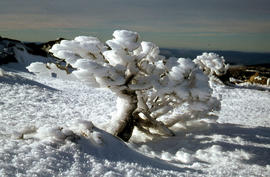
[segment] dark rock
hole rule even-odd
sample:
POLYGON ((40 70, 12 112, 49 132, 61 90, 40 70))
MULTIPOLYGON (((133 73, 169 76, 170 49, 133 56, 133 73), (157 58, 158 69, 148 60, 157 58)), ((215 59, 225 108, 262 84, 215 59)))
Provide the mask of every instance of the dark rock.
POLYGON ((59 42, 65 38, 60 38, 55 40, 54 40, 43 43, 24 43, 27 48, 27 50, 30 54, 43 56, 46 57, 51 56, 49 52, 49 50, 54 44, 59 43, 61 43, 59 42))
MULTIPOLYGON (((6 64, 12 62, 17 62, 17 61, 14 51, 14 47, 16 47, 16 43, 18 46, 23 44, 19 41, 11 39, 6 38, 2 38, 1 36, 0 41, 0 65, 2 64, 6 64)), ((22 48, 18 47, 19 50, 22 48)))
POLYGON ((49 48, 50 50, 51 48, 54 44, 60 43, 63 39, 64 41, 64 38, 58 38, 58 39, 46 42, 47 43, 43 43, 42 49, 45 51, 49 52, 49 48))
POLYGON ((48 50, 56 43, 59 43, 64 38, 59 38, 59 39, 43 43, 23 42, 17 40, 6 38, 4 38, 0 37, 0 65, 5 64, 7 64, 13 62, 18 62, 18 61, 15 54, 15 49, 28 52, 30 54, 45 57, 53 57, 49 52, 48 50))
POLYGON ((7 64, 11 62, 17 62, 17 60, 15 56, 13 54, 9 53, 0 52, 0 65, 5 64, 7 64))

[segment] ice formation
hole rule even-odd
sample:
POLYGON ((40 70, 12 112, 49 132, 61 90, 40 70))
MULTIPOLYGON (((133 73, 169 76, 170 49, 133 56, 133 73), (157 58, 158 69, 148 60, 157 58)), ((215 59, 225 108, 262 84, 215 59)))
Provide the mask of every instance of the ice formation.
MULTIPOLYGON (((193 121, 200 120, 207 117, 213 117, 213 110, 219 110, 219 102, 216 98, 212 96, 212 92, 208 82, 208 77, 204 74, 202 70, 209 74, 219 74, 223 72, 224 66, 224 59, 215 54, 211 53, 205 53, 201 56, 198 56, 194 61, 184 58, 171 58, 167 59, 163 56, 159 55, 159 49, 154 43, 150 42, 141 41, 139 34, 135 32, 124 30, 116 30, 113 34, 113 39, 106 41, 105 44, 95 37, 81 36, 77 37, 73 40, 62 40, 60 44, 56 44, 49 50, 55 56, 61 59, 65 59, 65 62, 76 69, 71 73, 80 80, 94 87, 102 87, 111 89, 118 96, 117 103, 117 112, 112 119, 108 131, 118 136, 127 142, 130 137, 134 127, 143 132, 150 135, 161 135, 170 136, 175 135, 169 128, 179 123, 185 125, 189 121, 193 121), (180 114, 176 114, 178 108, 184 110, 180 114)), ((46 68, 46 64, 34 63, 28 67, 29 71, 36 73, 38 72, 45 73, 46 68)))

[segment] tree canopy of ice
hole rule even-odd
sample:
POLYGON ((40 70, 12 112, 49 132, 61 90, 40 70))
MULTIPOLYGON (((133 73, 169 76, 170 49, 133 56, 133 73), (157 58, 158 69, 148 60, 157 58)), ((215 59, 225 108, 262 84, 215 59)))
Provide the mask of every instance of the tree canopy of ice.
MULTIPOLYGON (((169 128, 179 124, 185 127, 187 122, 200 120, 207 118, 216 118, 212 112, 219 110, 219 102, 216 98, 212 96, 212 91, 208 82, 208 77, 204 74, 202 70, 213 73, 220 74, 223 66, 224 60, 217 55, 212 53, 205 53, 193 61, 185 58, 166 58, 160 55, 158 46, 151 42, 141 41, 139 33, 125 30, 116 30, 113 34, 113 38, 103 43, 97 37, 79 36, 72 40, 62 40, 59 44, 55 44, 50 50, 54 56, 65 60, 66 63, 76 69, 71 73, 77 78, 82 81, 93 87, 99 87, 108 88, 117 94, 117 111, 113 116, 107 130, 126 141, 130 138, 134 127, 143 132, 149 135, 160 135, 171 136, 175 134, 169 128)), ((45 69, 48 64, 32 63, 28 68, 30 72, 41 73, 46 73, 45 69)))

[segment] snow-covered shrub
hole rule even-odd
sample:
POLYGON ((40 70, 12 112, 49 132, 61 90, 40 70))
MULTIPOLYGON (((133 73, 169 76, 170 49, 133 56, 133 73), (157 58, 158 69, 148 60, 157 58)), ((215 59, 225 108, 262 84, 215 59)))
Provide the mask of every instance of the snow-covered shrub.
MULTIPOLYGON (((212 112, 219 109, 219 102, 216 98, 212 97, 212 92, 208 82, 208 78, 198 66, 198 62, 183 58, 171 58, 167 59, 163 56, 159 55, 159 49, 154 43, 150 42, 141 41, 138 33, 125 30, 116 30, 113 34, 113 39, 109 40, 104 44, 96 37, 81 36, 77 37, 73 40, 62 40, 60 44, 56 44, 49 50, 55 56, 61 59, 65 59, 66 63, 70 65, 75 69, 72 73, 80 80, 94 87, 102 87, 107 88, 114 92, 117 96, 117 111, 108 125, 107 131, 119 137, 125 141, 129 140, 135 127, 139 130, 149 135, 158 135, 173 136, 174 134, 170 127, 181 125, 186 125, 187 122, 200 120, 209 117, 214 117, 212 112)), ((27 68, 33 72, 40 72, 42 65, 33 63, 27 68)), ((214 62, 217 66, 215 71, 219 74, 221 67, 218 66, 218 62, 214 62)), ((210 54, 202 54, 211 58, 218 55, 210 54)), ((46 63, 42 66, 46 69, 46 63)))
POLYGON ((205 74, 212 76, 220 76, 226 74, 227 71, 229 66, 230 65, 226 64, 225 63, 224 57, 220 57, 218 54, 212 53, 203 53, 202 55, 198 56, 194 59, 194 62, 203 70, 205 74))

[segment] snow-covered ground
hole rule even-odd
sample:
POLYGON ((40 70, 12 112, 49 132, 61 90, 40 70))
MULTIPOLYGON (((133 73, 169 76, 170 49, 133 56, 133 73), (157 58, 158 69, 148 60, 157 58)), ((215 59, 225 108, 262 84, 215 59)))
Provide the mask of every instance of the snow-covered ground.
POLYGON ((222 95, 222 105, 217 124, 210 124, 207 129, 196 129, 180 132, 175 137, 141 143, 137 143, 134 137, 133 142, 126 144, 100 129, 116 109, 115 96, 108 90, 91 88, 80 82, 72 80, 60 80, 55 78, 39 77, 17 68, 16 64, 12 65, 1 66, 4 70, 0 76, 0 176, 140 176, 269 176, 270 172, 270 92, 246 88, 235 88, 223 86, 215 86, 215 95, 222 95), (72 137, 68 141, 66 133, 68 129, 84 133, 86 137, 78 139, 72 137), (91 127, 87 121, 92 121, 95 126, 91 127), (26 133, 23 138, 21 132, 26 133), (80 119, 85 121, 74 121, 80 119))

